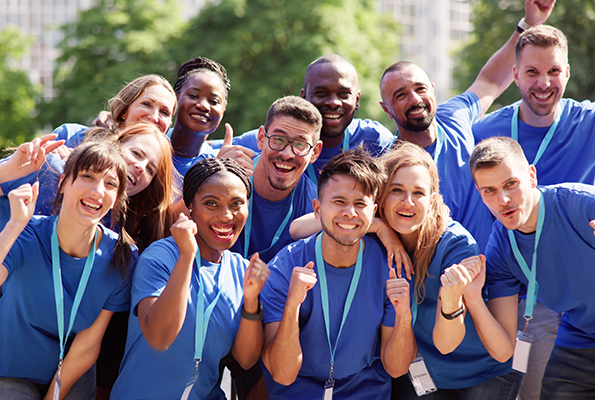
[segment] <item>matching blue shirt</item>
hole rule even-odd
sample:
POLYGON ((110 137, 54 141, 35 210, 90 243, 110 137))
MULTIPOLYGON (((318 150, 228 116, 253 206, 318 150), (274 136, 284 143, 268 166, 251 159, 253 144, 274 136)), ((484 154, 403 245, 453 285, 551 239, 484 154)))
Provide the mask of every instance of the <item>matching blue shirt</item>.
MULTIPOLYGON (((593 290, 595 286, 595 270, 592 265, 595 258, 595 237, 589 222, 595 218, 595 187, 585 185, 581 185, 582 189, 572 189, 559 185, 541 187, 545 204, 545 219, 537 253, 536 280, 540 287, 536 299, 557 313, 563 313, 556 341, 556 345, 573 348, 595 348, 595 297, 593 290)), ((528 280, 523 273, 512 252, 507 230, 500 222, 496 221, 486 250, 487 262, 487 276, 486 280, 489 298, 511 296, 518 293, 520 284, 528 285, 528 280)), ((530 268, 535 242, 535 234, 523 234, 518 231, 513 231, 521 253, 530 268)))
MULTIPOLYGON (((0 352, 2 361, 0 363, 0 377, 18 377, 42 384, 49 384, 58 366, 60 347, 52 273, 51 236, 55 217, 33 217, 10 250, 3 264, 8 269, 9 275, 2 287, 2 294, 0 300, 0 352)), ((123 281, 119 271, 110 267, 113 250, 117 241, 117 234, 100 225, 103 232, 103 238, 96 251, 93 267, 71 333, 71 338, 76 334, 90 327, 103 309, 116 312, 129 310, 130 305, 130 287, 129 280, 123 281)), ((64 290, 64 311, 65 331, 69 323, 72 306, 86 259, 70 257, 60 250, 60 260, 64 290)))
MULTIPOLYGON (((161 352, 151 348, 140 329, 137 312, 138 303, 145 298, 159 296, 165 288, 179 256, 179 250, 173 238, 169 237, 153 243, 142 253, 135 271, 132 286, 132 312, 130 316, 125 355, 121 365, 120 374, 111 393, 111 399, 179 399, 195 369, 194 353, 195 349, 196 308, 199 285, 198 270, 195 262, 192 273, 188 303, 185 320, 180 332, 167 351, 161 352)), ((213 311, 207 330, 202 359, 198 371, 198 378, 190 395, 189 399, 225 399, 224 393, 217 383, 219 375, 219 361, 231 350, 240 322, 240 308, 243 301, 243 276, 249 263, 237 254, 225 250, 221 264, 215 264, 202 259, 201 274, 204 282, 205 310, 221 290, 221 295, 213 311), (221 287, 217 286, 220 273, 224 273, 221 287)))
MULTIPOLYGON (((389 277, 385 250, 372 237, 364 236, 365 246, 363 254, 363 267, 353 302, 337 346, 333 376, 335 383, 333 399, 360 398, 390 398, 390 377, 384 370, 380 357, 380 326, 393 327, 395 320, 395 311, 386 293, 386 282, 389 277)), ((318 282, 307 294, 299 313, 300 342, 303 354, 303 363, 296 381, 288 386, 277 384, 266 368, 263 368, 269 398, 286 399, 322 398, 325 382, 329 378, 330 362, 330 352, 322 310, 320 286, 318 282)), ((304 266, 310 261, 315 261, 315 235, 290 245, 281 250, 269 264, 271 274, 261 294, 264 308, 264 324, 281 321, 294 266, 304 266)), ((335 343, 343 313, 343 309, 355 267, 336 268, 325 263, 329 296, 331 342, 335 343)))

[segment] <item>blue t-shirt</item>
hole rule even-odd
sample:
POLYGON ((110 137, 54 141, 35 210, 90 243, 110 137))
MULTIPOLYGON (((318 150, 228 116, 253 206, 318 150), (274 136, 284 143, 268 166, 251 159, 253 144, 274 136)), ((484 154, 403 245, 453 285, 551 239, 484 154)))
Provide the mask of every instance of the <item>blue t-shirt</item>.
MULTIPOLYGON (((209 143, 204 142, 201 147, 198 155, 194 157, 186 158, 177 156, 172 153, 172 158, 173 164, 175 168, 182 177, 184 177, 188 170, 195 164, 204 158, 209 157, 216 157, 218 150, 214 151, 209 143)), ((170 128, 167 133, 167 137, 171 140, 171 136, 174 128, 170 128)))
MULTIPOLYGON (((333 397, 337 399, 356 398, 390 398, 390 376, 385 372, 380 357, 380 326, 394 327, 395 317, 394 308, 386 293, 386 282, 389 277, 385 250, 371 237, 365 236, 362 271, 353 302, 336 349, 333 377, 335 381, 333 397)), ((286 386, 275 383, 267 368, 263 368, 269 398, 280 399, 322 398, 324 385, 329 376, 330 364, 330 351, 322 311, 320 286, 318 282, 307 294, 299 312, 300 342, 303 354, 303 362, 298 376, 293 384, 286 386)), ((304 266, 310 261, 315 261, 315 235, 290 245, 280 251, 269 264, 271 273, 261 294, 264 310, 264 323, 280 321, 282 317, 292 273, 294 266, 304 266)), ((347 268, 336 268, 325 263, 329 296, 331 338, 332 344, 336 340, 343 312, 343 308, 354 272, 355 266, 347 268)))
MULTIPOLYGON (((536 280, 539 285, 537 297, 539 301, 557 313, 563 313, 556 341, 557 345, 573 348, 595 348, 595 297, 593 289, 595 285, 595 270, 592 265, 595 258, 595 237, 589 222, 595 218, 595 186, 580 185, 585 190, 575 190, 559 185, 540 187, 543 193, 545 208, 545 218, 537 252, 536 280)), ((487 281, 489 298, 505 297, 517 294, 521 283, 527 285, 528 281, 517 262, 512 251, 507 230, 500 222, 496 221, 486 250, 487 262, 487 281)), ((519 248, 530 269, 534 247, 535 234, 523 234, 515 230, 514 234, 519 248)))
MULTIPOLYGON (((0 377, 17 377, 43 384, 49 384, 58 366, 60 347, 52 273, 51 236, 55 217, 33 217, 10 250, 3 264, 9 270, 8 278, 2 286, 3 294, 0 299, 0 351, 2 362, 0 362, 0 377)), ((103 238, 96 252, 93 267, 71 333, 71 337, 91 326, 103 309, 116 312, 130 310, 130 280, 123 281, 119 271, 111 268, 112 253, 117 240, 115 233, 100 225, 103 232, 103 238)), ((60 262, 64 292, 64 311, 65 331, 68 326, 73 302, 82 273, 86 258, 82 259, 70 257, 60 250, 60 262)))
POLYGON ((479 254, 479 249, 473 237, 458 222, 450 220, 446 230, 437 244, 434 255, 428 269, 428 276, 424 279, 425 291, 425 296, 423 300, 418 306, 417 317, 414 327, 418 350, 422 355, 428 370, 436 385, 440 389, 458 389, 471 387, 491 379, 512 372, 511 362, 500 363, 491 357, 482 343, 476 331, 470 314, 465 315, 465 337, 459 346, 452 352, 446 355, 441 354, 435 346, 433 340, 433 334, 436 318, 437 299, 441 285, 440 278, 446 268, 459 263, 464 259, 479 254))
MULTIPOLYGON (((197 267, 195 261, 191 279, 188 306, 184 323, 177 337, 166 351, 160 353, 149 345, 140 329, 137 313, 138 304, 143 298, 159 296, 164 289, 179 257, 179 250, 173 238, 169 237, 153 243, 142 254, 133 278, 132 289, 132 303, 133 311, 130 315, 126 348, 119 375, 111 393, 111 399, 179 399, 195 369, 194 353, 195 349, 196 306, 199 283, 197 267)), ((248 262, 235 253, 224 251, 221 264, 213 264, 201 258, 201 274, 204 282, 205 310, 221 290, 221 294, 211 316, 207 331, 202 358, 198 371, 198 378, 190 395, 189 399, 224 399, 225 395, 217 383, 219 375, 218 368, 220 359, 231 350, 241 320, 240 309, 243 299, 243 278, 248 262), (216 285, 223 270, 222 287, 216 285)))
MULTIPOLYGON (((303 174, 294 189, 293 210, 290 218, 277 242, 269 249, 277 230, 287 216, 291 205, 291 194, 281 201, 275 202, 269 201, 261 197, 255 189, 253 192, 251 218, 252 224, 249 248, 247 258, 258 250, 259 256, 264 262, 270 261, 278 251, 294 241, 289 234, 289 228, 292 221, 306 214, 313 212, 312 202, 317 196, 317 187, 303 174)), ((238 239, 230 250, 244 255, 245 226, 238 239)))
MULTIPOLYGON (((493 219, 489 211, 482 201, 473 181, 468 164, 469 157, 475 144, 472 132, 472 125, 479 117, 481 113, 481 107, 478 96, 472 92, 466 92, 438 106, 436 116, 437 123, 443 128, 445 135, 443 145, 437 161, 437 166, 440 178, 440 190, 446 203, 451 211, 452 218, 462 224, 473 236, 476 240, 480 250, 483 250, 490 234, 493 219)), ((436 141, 425 149, 435 158, 436 141)))
MULTIPOLYGON (((550 185, 565 182, 579 182, 591 185, 595 184, 595 127, 595 104, 588 101, 578 102, 571 99, 561 99, 559 106, 561 112, 560 121, 546 150, 536 165, 538 182, 543 185, 550 185)), ((492 136, 504 136, 511 137, 511 123, 515 107, 519 107, 520 101, 485 116, 472 127, 477 142, 492 136)), ((529 162, 533 162, 543 139, 550 127, 534 127, 518 120, 518 140, 529 162)))
MULTIPOLYGON (((354 118, 347 128, 350 134, 349 145, 350 149, 357 147, 362 142, 365 148, 374 156, 379 156, 389 149, 393 142, 393 135, 386 127, 377 121, 354 118)), ((338 145, 331 148, 323 148, 320 155, 317 160, 312 164, 317 178, 322 167, 335 156, 342 152, 342 142, 338 145)), ((240 145, 251 149, 258 155, 260 152, 257 145, 258 128, 233 138, 233 145, 240 145)), ((221 148, 222 140, 212 142, 213 149, 217 149, 221 148)))

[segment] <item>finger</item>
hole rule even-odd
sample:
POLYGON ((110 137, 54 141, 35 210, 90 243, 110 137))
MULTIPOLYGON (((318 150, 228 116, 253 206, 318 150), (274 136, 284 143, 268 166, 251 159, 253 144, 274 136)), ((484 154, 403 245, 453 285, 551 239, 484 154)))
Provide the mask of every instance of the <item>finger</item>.
POLYGON ((53 134, 50 134, 44 135, 39 138, 42 146, 54 139, 59 135, 51 133, 53 134))
POLYGON ((413 265, 410 258, 403 248, 403 250, 400 255, 407 279, 411 280, 412 275, 414 275, 414 270, 413 265))
POLYGON ((36 181, 32 186, 32 201, 35 205, 36 203, 39 192, 39 181, 36 181))
POLYGON ((313 270, 314 266, 314 262, 312 261, 309 262, 304 266, 305 268, 313 270))
POLYGON ((232 145, 233 137, 233 130, 230 124, 226 122, 225 127, 226 130, 224 140, 222 146, 227 146, 232 145))
POLYGON ((46 144, 44 147, 45 154, 47 154, 61 147, 65 142, 64 140, 58 140, 60 141, 51 142, 46 144))
POLYGON ((389 271, 389 278, 392 279, 397 278, 397 275, 394 268, 390 268, 389 271))

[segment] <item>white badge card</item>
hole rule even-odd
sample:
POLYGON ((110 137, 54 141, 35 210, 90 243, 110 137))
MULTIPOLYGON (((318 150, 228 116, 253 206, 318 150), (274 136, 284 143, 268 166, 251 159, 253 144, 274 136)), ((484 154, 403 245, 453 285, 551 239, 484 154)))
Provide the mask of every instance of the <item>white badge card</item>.
POLYGON ((184 391, 181 397, 181 400, 187 400, 198 377, 198 373, 196 371, 191 377, 187 383, 184 391))
POLYGON ((59 375, 59 373, 55 378, 55 385, 53 395, 53 400, 60 400, 61 384, 61 379, 59 375))
POLYGON ((323 400, 332 400, 333 396, 334 380, 330 379, 332 380, 329 380, 325 383, 324 390, 323 400))
POLYGON ((409 377, 418 396, 422 396, 436 391, 437 389, 428 371, 422 356, 419 352, 416 357, 411 364, 409 370, 409 377))
POLYGON ((518 330, 517 334, 512 365, 512 369, 522 373, 526 373, 528 366, 530 349, 532 344, 533 339, 531 335, 526 334, 522 331, 518 330))

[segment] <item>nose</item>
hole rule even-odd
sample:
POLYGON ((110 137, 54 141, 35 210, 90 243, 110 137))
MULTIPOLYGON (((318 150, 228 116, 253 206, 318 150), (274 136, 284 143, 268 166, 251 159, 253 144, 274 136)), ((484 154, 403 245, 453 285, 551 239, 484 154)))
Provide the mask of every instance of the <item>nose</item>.
POLYGON ((403 203, 407 206, 411 207, 415 204, 414 203, 412 199, 412 195, 411 192, 406 192, 404 196, 403 203))
POLYGON ((138 172, 140 174, 144 174, 144 171, 145 173, 148 162, 148 160, 144 159, 143 160, 139 160, 139 161, 135 163, 135 168, 138 172))
POLYGON ((498 199, 500 204, 503 205, 505 205, 509 203, 510 201, 510 197, 506 191, 500 189, 498 199))
POLYGON ((230 221, 233 217, 233 213, 229 207, 223 207, 219 215, 219 220, 222 221, 230 221))
POLYGON ((201 99, 199 99, 196 104, 196 107, 202 111, 207 112, 208 112, 210 108, 207 99, 203 98, 201 99))
POLYGON ((411 93, 411 97, 410 97, 414 105, 416 105, 422 102, 422 98, 416 91, 412 91, 411 93))
POLYGON ((549 78, 548 74, 542 74, 539 76, 538 83, 538 87, 542 89, 547 89, 550 85, 550 76, 549 78))
POLYGON ((357 214, 355 208, 355 207, 352 203, 348 203, 344 206, 343 211, 343 215, 346 217, 355 217, 357 214))
POLYGON ((94 198, 100 198, 104 196, 105 192, 105 188, 106 182, 104 182, 104 181, 100 179, 95 182, 95 185, 91 188, 91 192, 94 198))
POLYGON ((157 108, 153 108, 149 113, 147 117, 150 121, 156 124, 158 124, 159 120, 159 111, 157 108))
POLYGON ((282 150, 279 153, 285 158, 290 158, 294 156, 294 154, 292 148, 292 144, 288 143, 286 147, 282 150))
POLYGON ((340 107, 342 103, 340 98, 335 94, 330 94, 324 104, 330 107, 340 107))

